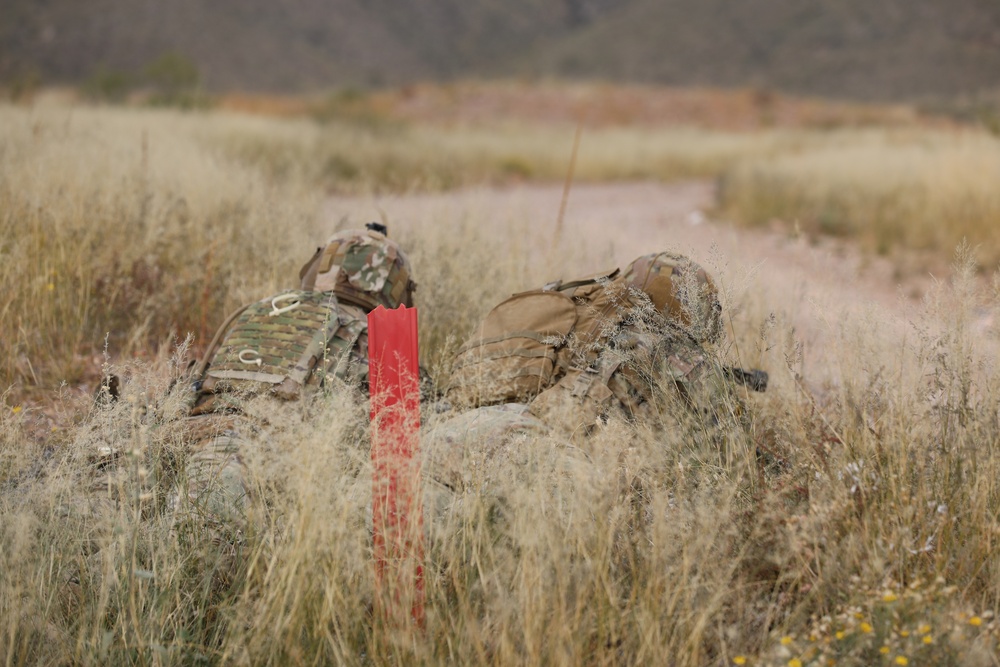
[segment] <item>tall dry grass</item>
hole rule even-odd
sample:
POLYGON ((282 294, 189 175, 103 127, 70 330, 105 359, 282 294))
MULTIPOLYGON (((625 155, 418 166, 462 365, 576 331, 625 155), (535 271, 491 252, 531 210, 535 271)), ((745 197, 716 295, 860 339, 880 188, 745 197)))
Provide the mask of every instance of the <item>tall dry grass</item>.
MULTIPOLYGON (((223 114, 43 106, 34 109, 0 107, 0 234, 4 259, 0 272, 5 284, 19 286, 0 298, 0 332, 10 351, 0 362, 0 386, 50 387, 64 380, 72 385, 91 376, 106 334, 112 355, 142 355, 193 332, 201 346, 224 313, 256 295, 295 285, 297 267, 333 229, 317 225, 326 193, 404 191, 526 179, 557 180, 563 178, 572 140, 572 127, 433 128, 390 123, 283 121, 223 114)), ((650 137, 638 132, 610 129, 585 137, 575 173, 580 180, 690 177, 711 175, 742 156, 770 152, 801 139, 782 135, 712 134, 695 130, 661 131, 650 137)), ((493 263, 493 280, 507 273, 502 263, 493 263)), ((368 220, 343 220, 338 225, 360 225, 368 220)), ((451 249, 457 242, 441 240, 451 249)))
MULTIPOLYGON (((558 181, 564 178, 576 127, 570 124, 499 123, 495 125, 416 126, 399 121, 312 124, 305 122, 287 123, 281 132, 259 124, 254 132, 248 127, 215 138, 224 153, 279 180, 304 179, 321 187, 343 192, 379 190, 444 189, 479 184, 529 180, 558 181)), ((816 141, 807 132, 777 130, 755 133, 712 131, 693 128, 587 128, 584 133, 574 177, 582 181, 697 178, 711 177, 741 158, 774 154, 816 141)))
MULTIPOLYGON (((169 664, 174 662, 573 664, 661 663, 681 664, 826 664, 880 664, 902 656, 915 664, 992 664, 999 636, 993 618, 1000 578, 993 552, 997 506, 997 374, 968 325, 972 278, 967 268, 962 280, 928 303, 928 323, 951 317, 949 329, 916 328, 909 343, 890 345, 878 321, 844 321, 837 332, 840 366, 823 378, 797 378, 794 335, 779 317, 768 331, 763 303, 747 295, 738 343, 749 351, 760 344, 773 381, 767 396, 748 399, 748 426, 725 420, 706 435, 705 424, 666 411, 661 428, 613 421, 591 438, 570 446, 555 438, 529 437, 484 460, 476 438, 463 443, 470 467, 465 484, 456 491, 428 488, 425 630, 406 632, 382 620, 374 581, 368 512, 371 488, 364 405, 349 393, 334 393, 309 406, 306 420, 296 407, 268 413, 269 428, 245 457, 260 502, 235 571, 221 563, 207 536, 176 538, 164 506, 187 455, 171 401, 143 409, 150 396, 162 396, 172 368, 128 367, 124 402, 96 409, 46 461, 5 459, 0 548, 3 653, 11 663, 169 664), (118 451, 111 505, 80 492, 106 446, 118 451)), ((18 417, 3 414, 4 454, 24 445, 18 417)))
MULTIPOLYGON (((734 337, 712 353, 722 361, 759 365, 772 373, 768 394, 744 397, 742 416, 713 426, 666 409, 659 424, 610 423, 585 442, 529 437, 472 467, 485 444, 473 438, 463 444, 471 462, 467 481, 455 491, 427 482, 426 629, 405 632, 379 616, 368 517, 371 489, 365 405, 349 392, 332 392, 309 405, 267 410, 268 427, 245 456, 258 503, 234 568, 207 536, 172 532, 168 504, 188 456, 177 397, 166 390, 193 351, 167 342, 156 356, 149 345, 199 328, 204 302, 211 328, 229 306, 288 286, 312 247, 328 233, 318 213, 319 194, 307 178, 275 178, 231 157, 224 145, 234 137, 301 132, 302 128, 234 117, 81 110, 31 112, 3 110, 3 278, 12 288, 3 307, 3 336, 18 343, 6 382, 63 378, 75 355, 102 347, 108 331, 109 367, 125 376, 124 401, 94 408, 45 441, 32 432, 33 408, 0 409, 0 654, 7 664, 335 663, 340 664, 659 664, 686 665, 903 664, 988 665, 997 663, 1000 564, 995 557, 1000 477, 1000 386, 994 346, 975 326, 975 313, 994 298, 980 293, 967 252, 958 259, 956 276, 901 323, 880 312, 830 314, 824 369, 804 377, 803 346, 786 295, 766 291, 734 270, 717 270, 734 337), (91 481, 111 474, 104 493, 85 493, 91 481), (144 288, 137 266, 160 269, 144 288)), ((558 247, 528 220, 480 226, 484 212, 473 209, 400 230, 418 273, 424 359, 444 376, 452 350, 487 307, 504 295, 591 264, 600 251, 568 240, 558 247)))
POLYGON ((7 352, 0 363, 0 382, 50 387, 62 379, 72 384, 82 377, 106 335, 109 349, 131 356, 192 332, 209 337, 221 313, 263 288, 292 284, 296 258, 307 255, 321 238, 311 226, 318 200, 314 192, 288 185, 279 192, 258 174, 233 164, 203 145, 202 134, 228 124, 225 119, 154 112, 141 113, 113 110, 0 108, 0 237, 3 241, 0 277, 10 287, 0 299, 0 330, 7 352))
POLYGON ((808 150, 746 160, 725 171, 720 184, 719 202, 722 212, 749 224, 766 224, 776 219, 810 233, 859 238, 870 248, 884 255, 900 249, 928 250, 940 256, 947 253, 964 239, 980 247, 981 259, 988 267, 1000 262, 1000 197, 995 184, 1000 181, 1000 139, 984 131, 966 130, 947 132, 910 130, 835 132, 821 145, 808 150))

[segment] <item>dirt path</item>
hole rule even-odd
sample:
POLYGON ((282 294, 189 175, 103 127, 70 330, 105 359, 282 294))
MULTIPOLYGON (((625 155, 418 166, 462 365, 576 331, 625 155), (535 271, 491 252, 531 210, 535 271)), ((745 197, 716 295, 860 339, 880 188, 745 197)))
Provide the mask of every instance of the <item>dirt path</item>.
MULTIPOLYGON (((626 263, 639 255, 661 249, 673 249, 691 256, 721 280, 730 304, 740 304, 732 310, 732 325, 745 331, 759 329, 773 312, 777 331, 792 332, 795 341, 768 341, 771 350, 741 350, 739 354, 747 365, 782 366, 790 352, 796 349, 796 369, 814 381, 836 380, 863 347, 875 348, 915 336, 913 323, 922 318, 920 300, 933 281, 927 273, 915 274, 901 282, 893 263, 861 252, 842 241, 813 242, 784 232, 742 229, 708 218, 704 212, 712 207, 713 186, 705 181, 668 184, 642 183, 575 185, 565 214, 564 235, 589 244, 595 265, 578 267, 580 274, 626 263)), ((395 224, 424 225, 449 217, 475 215, 481 223, 503 225, 519 219, 533 220, 549 239, 558 216, 562 187, 553 185, 386 197, 377 202, 395 224)), ((327 212, 331 220, 377 218, 372 199, 332 199, 327 212)), ((990 322, 984 318, 978 324, 985 331, 990 322)))

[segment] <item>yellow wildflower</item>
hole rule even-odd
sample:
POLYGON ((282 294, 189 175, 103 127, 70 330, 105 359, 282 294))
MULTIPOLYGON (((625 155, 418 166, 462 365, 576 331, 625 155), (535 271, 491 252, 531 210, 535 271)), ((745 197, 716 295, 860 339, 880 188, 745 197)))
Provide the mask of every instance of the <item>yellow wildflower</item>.
POLYGON ((924 636, 922 640, 924 644, 930 644, 934 641, 933 640, 932 636, 928 634, 924 636))
POLYGON ((890 647, 886 645, 882 645, 884 646, 880 647, 879 652, 884 655, 887 655, 890 651, 890 647))
POLYGON ((792 643, 792 641, 793 641, 791 636, 783 636, 780 641, 781 645, 786 646, 792 643))
POLYGON ((908 665, 908 660, 905 656, 899 655, 894 660, 895 664, 903 666, 908 665))
POLYGON ((975 626, 979 627, 978 626, 982 625, 982 618, 978 616, 974 616, 969 619, 969 624, 975 626))
POLYGON ((847 634, 843 631, 837 631, 835 634, 837 640, 843 639, 846 635, 847 634))
POLYGON ((900 632, 900 635, 905 638, 910 636, 910 632, 906 630, 904 630, 900 632))
POLYGON ((884 602, 895 602, 898 598, 894 593, 890 592, 886 592, 882 598, 884 602))
POLYGON ((747 662, 746 656, 738 655, 733 658, 733 663, 736 665, 745 665, 747 662))
POLYGON ((14 406, 12 409, 13 414, 18 414, 23 410, 22 406, 18 405, 19 406, 14 406))
POLYGON ((51 292, 55 290, 55 284, 51 282, 50 282, 46 285, 46 289, 51 292))
POLYGON ((924 635, 930 633, 932 628, 929 624, 923 624, 919 626, 918 631, 919 633, 924 635))
POLYGON ((863 621, 860 625, 862 632, 866 633, 870 633, 873 631, 873 627, 868 623, 863 621))
POLYGON ((792 658, 787 663, 788 667, 802 667, 802 663, 803 664, 801 660, 797 658, 792 658))

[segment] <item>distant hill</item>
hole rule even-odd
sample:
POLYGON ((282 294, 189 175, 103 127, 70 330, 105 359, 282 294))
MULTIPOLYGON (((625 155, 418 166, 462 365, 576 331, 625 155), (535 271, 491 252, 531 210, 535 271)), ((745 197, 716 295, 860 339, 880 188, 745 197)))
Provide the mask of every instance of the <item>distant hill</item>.
POLYGON ((897 99, 965 93, 1000 88, 1000 3, 996 0, 838 0, 831 2, 792 0, 637 0, 621 11, 541 49, 520 61, 522 67, 541 72, 584 75, 672 84, 749 85, 804 93, 865 99, 897 99))
POLYGON ((178 53, 196 64, 206 89, 296 92, 344 86, 365 86, 483 76, 554 76, 691 85, 744 86, 864 99, 908 99, 1000 88, 1000 3, 996 0, 838 0, 834 2, 804 2, 800 0, 406 0, 5 0, 0 6, 0 82, 33 75, 44 82, 80 83, 100 69, 137 75, 145 65, 166 53, 178 53))
POLYGON ((466 76, 536 45, 543 38, 558 38, 606 12, 611 0, 471 0, 113 0, 5 0, 0 5, 0 77, 8 78, 34 69, 46 80, 77 82, 91 75, 98 67, 131 73, 166 52, 178 52, 197 64, 209 89, 290 92, 345 85, 375 85, 466 76))

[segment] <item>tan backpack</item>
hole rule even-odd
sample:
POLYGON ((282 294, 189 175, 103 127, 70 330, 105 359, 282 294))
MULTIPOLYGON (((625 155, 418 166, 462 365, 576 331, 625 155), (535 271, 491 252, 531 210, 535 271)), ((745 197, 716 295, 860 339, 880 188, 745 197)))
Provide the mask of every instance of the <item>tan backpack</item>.
POLYGON ((615 295, 621 291, 606 288, 619 271, 615 270, 568 283, 552 283, 539 290, 516 294, 499 304, 488 314, 474 334, 459 350, 447 394, 448 399, 458 407, 474 407, 514 402, 528 402, 561 378, 571 366, 585 365, 598 355, 601 337, 619 321, 622 311, 615 295))

